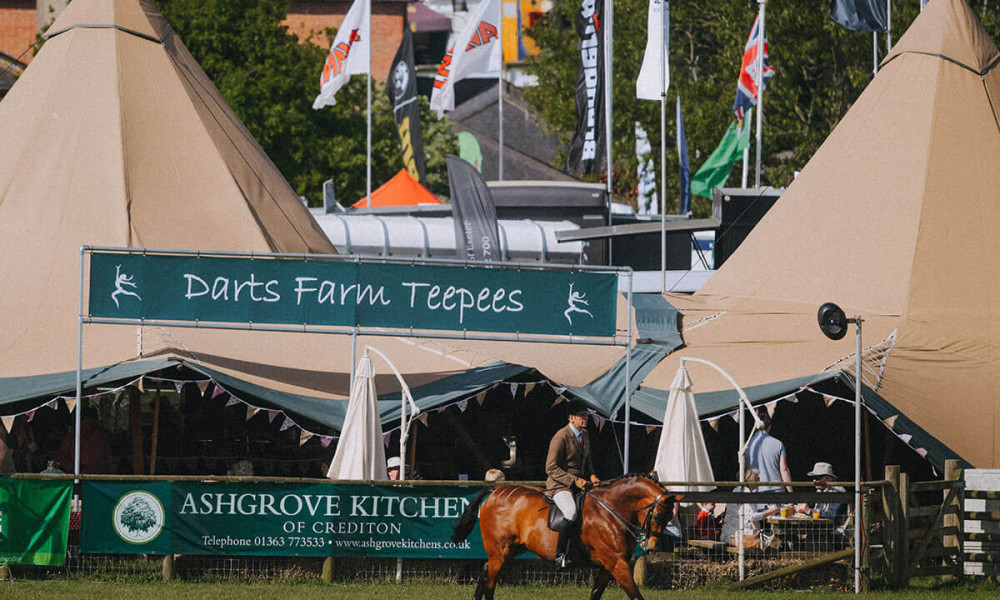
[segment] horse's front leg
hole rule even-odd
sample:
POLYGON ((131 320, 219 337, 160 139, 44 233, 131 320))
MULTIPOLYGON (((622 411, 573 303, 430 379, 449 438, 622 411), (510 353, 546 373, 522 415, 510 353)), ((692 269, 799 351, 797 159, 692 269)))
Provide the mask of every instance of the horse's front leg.
POLYGON ((631 600, 643 600, 637 585, 634 580, 628 561, 623 558, 616 558, 612 564, 604 564, 605 568, 611 575, 631 600))
POLYGON ((590 596, 590 600, 600 600, 601 597, 611 579, 611 574, 607 571, 603 569, 600 569, 595 577, 590 596))

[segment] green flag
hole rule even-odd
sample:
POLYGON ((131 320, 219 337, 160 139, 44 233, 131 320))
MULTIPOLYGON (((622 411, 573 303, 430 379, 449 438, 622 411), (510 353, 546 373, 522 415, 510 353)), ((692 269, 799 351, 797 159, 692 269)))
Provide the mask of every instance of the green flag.
POLYGON ((740 131, 736 122, 732 123, 718 146, 705 161, 691 180, 691 193, 698 195, 711 198, 711 189, 723 186, 729 177, 733 163, 740 159, 745 148, 749 147, 749 114, 742 131, 740 131))

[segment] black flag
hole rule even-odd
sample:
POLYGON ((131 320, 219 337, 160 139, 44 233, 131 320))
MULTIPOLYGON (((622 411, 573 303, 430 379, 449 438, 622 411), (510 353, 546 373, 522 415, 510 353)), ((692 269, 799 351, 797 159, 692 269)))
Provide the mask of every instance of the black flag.
POLYGON ((474 166, 460 157, 449 154, 446 158, 453 216, 456 236, 456 254, 458 259, 489 261, 497 261, 501 259, 496 210, 492 196, 482 176, 474 166))
POLYGON ((848 29, 856 31, 883 31, 887 29, 888 25, 886 10, 886 3, 882 0, 831 0, 830 9, 831 20, 848 29))
POLYGON ((403 162, 406 169, 413 178, 427 187, 426 169, 422 138, 414 63, 412 36, 408 24, 404 24, 403 38, 393 61, 387 82, 387 89, 392 105, 400 139, 403 162))
POLYGON ((576 14, 576 26, 579 39, 578 48, 580 55, 576 92, 576 103, 578 118, 578 127, 570 145, 567 160, 567 170, 578 173, 594 173, 606 170, 604 153, 606 129, 604 115, 604 74, 603 5, 602 0, 583 0, 580 11, 576 14))

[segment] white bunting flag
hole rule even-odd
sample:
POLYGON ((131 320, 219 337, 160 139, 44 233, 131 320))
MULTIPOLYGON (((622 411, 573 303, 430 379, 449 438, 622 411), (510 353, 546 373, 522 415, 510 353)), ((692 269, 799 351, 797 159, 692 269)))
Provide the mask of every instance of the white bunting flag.
POLYGON ((516 398, 517 394, 518 387, 518 383, 511 383, 510 386, 511 394, 512 398, 516 398))
POLYGON ((480 393, 476 396, 477 403, 481 406, 482 406, 486 396, 486 392, 485 391, 480 393))
POLYGON ((823 399, 826 406, 827 407, 829 407, 838 399, 834 397, 827 395, 823 395, 823 399))
POLYGON ((314 436, 314 434, 305 430, 301 430, 300 437, 299 445, 302 446, 310 439, 314 436))
POLYGON ((259 408, 248 405, 247 404, 246 420, 248 421, 252 418, 259 412, 259 408))
POLYGON ((137 381, 137 382, 136 386, 140 393, 144 393, 145 392, 144 385, 144 380, 141 376, 137 381))
POLYGON ((341 87, 346 84, 351 75, 366 74, 369 70, 369 0, 355 0, 343 20, 327 56, 320 79, 321 90, 312 107, 317 110, 325 106, 336 104, 334 96, 341 87))
POLYGON ((426 413, 421 413, 417 418, 425 427, 428 426, 428 414, 426 413))
POLYGON ((185 382, 183 381, 175 381, 174 384, 175 389, 178 394, 182 393, 183 386, 185 382))
POLYGON ((205 391, 209 385, 210 381, 206 380, 202 380, 204 381, 200 381, 196 382, 197 388, 198 388, 201 395, 204 395, 205 391))
POLYGON ((239 401, 236 397, 232 396, 230 396, 225 405, 227 407, 235 405, 239 403, 239 401))
POLYGON ((773 401, 771 402, 766 404, 765 406, 769 416, 773 417, 777 405, 777 401, 773 401))
POLYGON ((468 397, 458 402, 458 408, 459 406, 461 412, 463 413, 467 410, 469 401, 468 397))
POLYGON ((73 413, 76 407, 77 401, 75 397, 68 397, 63 399, 66 405, 68 412, 73 413))
POLYGON ((890 430, 893 430, 899 415, 894 415, 882 421, 890 430))
POLYGON ((453 39, 453 43, 446 53, 436 74, 429 107, 443 117, 444 112, 453 110, 455 106, 454 86, 457 81, 472 75, 491 75, 495 77, 501 68, 502 44, 499 38, 499 25, 501 0, 482 0, 477 9, 466 22, 461 32, 453 39))
POLYGON ((662 0, 650 0, 648 10, 647 20, 648 34, 643 61, 636 84, 637 98, 648 100, 660 100, 669 87, 669 3, 662 0))
POLYGON ((10 433, 12 429, 14 421, 16 418, 16 416, 5 416, 0 419, 2 421, 4 426, 8 433, 10 433))
POLYGON ((717 432, 719 431, 719 419, 715 418, 717 419, 711 419, 709 420, 709 424, 712 429, 717 432))
POLYGON ((280 425, 279 431, 284 431, 295 425, 294 421, 293 421, 288 417, 286 416, 284 421, 281 426, 280 425))

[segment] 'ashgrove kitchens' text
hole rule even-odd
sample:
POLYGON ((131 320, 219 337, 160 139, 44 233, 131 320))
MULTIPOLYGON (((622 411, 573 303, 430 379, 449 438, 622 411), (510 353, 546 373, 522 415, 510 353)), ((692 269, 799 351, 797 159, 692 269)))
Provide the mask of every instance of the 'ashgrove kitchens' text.
POLYGON ((447 519, 457 519, 469 504, 469 499, 458 497, 406 497, 371 495, 353 495, 343 498, 338 495, 285 494, 279 495, 264 493, 186 493, 179 514, 297 517, 301 516, 322 517, 389 517, 447 519))
MULTIPOLYGON (((459 324, 463 323, 467 312, 476 311, 483 313, 521 312, 524 308, 521 289, 512 289, 483 287, 478 290, 455 286, 410 281, 400 283, 410 308, 457 313, 459 324)), ((294 278, 294 284, 289 293, 298 307, 306 304, 329 305, 373 305, 389 306, 393 301, 385 286, 350 284, 303 276, 294 278)), ((282 286, 278 279, 260 280, 252 273, 244 280, 218 276, 210 283, 198 275, 187 273, 184 277, 186 286, 185 299, 206 298, 216 302, 256 302, 273 303, 282 301, 282 286)))

